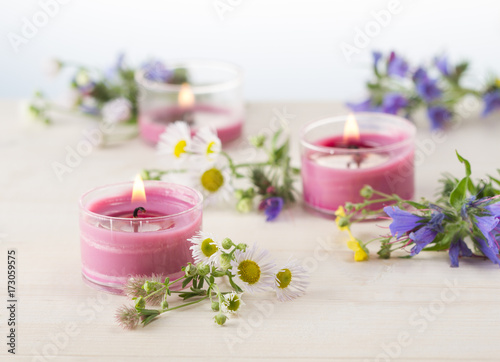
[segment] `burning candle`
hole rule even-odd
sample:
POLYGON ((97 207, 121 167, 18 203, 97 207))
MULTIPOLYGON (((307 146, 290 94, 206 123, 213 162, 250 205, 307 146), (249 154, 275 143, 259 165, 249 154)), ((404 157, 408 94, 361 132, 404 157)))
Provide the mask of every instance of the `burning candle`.
POLYGON ((216 130, 219 138, 224 143, 237 139, 242 133, 244 108, 242 98, 242 73, 239 68, 227 63, 208 61, 191 61, 170 65, 169 69, 184 68, 189 76, 189 83, 177 84, 172 84, 156 82, 146 79, 142 70, 136 74, 136 80, 140 87, 141 95, 139 99, 139 126, 141 137, 149 143, 156 144, 168 124, 180 120, 185 120, 192 128, 194 134, 200 127, 208 126, 216 130))
MULTIPOLYGON (((364 185, 369 185, 378 190, 390 194, 394 193, 406 199, 412 199, 414 192, 414 145, 415 127, 408 120, 396 116, 377 113, 360 113, 355 115, 328 118, 310 123, 303 128, 301 138, 303 196, 307 205, 322 212, 333 214, 339 206, 349 202, 357 203, 364 201, 359 192, 364 185)), ((373 204, 372 209, 379 208, 384 205, 373 204)))
POLYGON ((180 119, 181 119, 190 125, 193 125, 194 121, 193 116, 193 108, 195 101, 194 95, 188 83, 183 83, 179 92, 178 97, 178 104, 180 109, 181 115, 180 119))
POLYGON ((83 195, 80 200, 80 229, 82 272, 83 278, 88 284, 113 293, 120 293, 122 286, 130 276, 158 274, 175 278, 182 275, 181 267, 192 261, 188 239, 200 230, 202 222, 202 197, 199 192, 185 186, 157 181, 147 181, 143 183, 139 176, 133 184, 129 182, 96 188, 83 195))

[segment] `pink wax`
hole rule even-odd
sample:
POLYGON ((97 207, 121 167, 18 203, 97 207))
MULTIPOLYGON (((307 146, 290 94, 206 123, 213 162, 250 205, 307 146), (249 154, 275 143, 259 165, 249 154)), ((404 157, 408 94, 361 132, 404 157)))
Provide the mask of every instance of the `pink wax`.
POLYGON ((181 267, 192 261, 188 240, 201 229, 202 219, 201 196, 198 192, 184 186, 155 181, 145 181, 147 202, 131 202, 132 183, 119 184, 93 190, 82 196, 80 224, 82 272, 85 279, 95 285, 111 292, 119 292, 120 288, 130 276, 159 274, 175 278, 182 275, 181 267), (138 206, 147 209, 145 213, 139 212, 137 218, 129 217, 138 206))
MULTIPOLYGON (((414 192, 414 147, 412 142, 392 148, 383 146, 396 145, 409 137, 405 133, 389 135, 362 133, 358 144, 361 145, 359 152, 352 149, 343 150, 339 148, 344 144, 342 136, 335 136, 321 139, 313 143, 319 148, 305 149, 302 155, 302 166, 303 194, 305 202, 314 208, 327 213, 334 213, 340 205, 344 205, 347 202, 357 203, 364 201, 359 193, 362 187, 367 184, 380 191, 389 194, 396 194, 405 199, 412 199, 414 192), (357 165, 356 160, 360 160, 360 166, 357 165)), ((384 205, 374 204, 371 209, 378 209, 384 205)))
MULTIPOLYGON (((189 118, 194 119, 193 131, 195 134, 197 128, 204 126, 210 126, 216 129, 218 136, 223 144, 235 140, 241 136, 243 124, 243 119, 238 117, 229 110, 208 105, 199 104, 189 108, 188 112, 190 112, 189 118)), ((167 125, 178 120, 183 120, 186 114, 186 109, 178 106, 172 106, 170 107, 157 109, 149 111, 141 111, 139 117, 139 128, 141 136, 145 141, 154 145, 158 143, 160 135, 164 132, 167 125)))

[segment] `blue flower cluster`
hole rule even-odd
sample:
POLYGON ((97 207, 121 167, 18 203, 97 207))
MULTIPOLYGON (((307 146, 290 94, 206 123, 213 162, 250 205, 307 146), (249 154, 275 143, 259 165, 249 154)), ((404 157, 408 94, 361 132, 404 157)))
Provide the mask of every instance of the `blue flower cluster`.
POLYGON ((425 107, 432 129, 444 129, 449 125, 455 112, 455 107, 462 98, 468 95, 482 97, 485 104, 483 115, 487 115, 493 111, 500 108, 500 82, 494 80, 488 84, 485 91, 479 91, 467 88, 461 86, 460 81, 464 73, 468 67, 468 63, 460 63, 455 66, 451 66, 446 56, 435 57, 427 69, 423 66, 412 68, 404 58, 392 51, 386 58, 381 52, 375 51, 373 55, 373 67, 375 79, 367 83, 368 90, 370 95, 367 99, 359 103, 347 103, 347 107, 356 112, 368 111, 402 115, 409 118, 419 107, 425 107))
MULTIPOLYGON (((458 222, 463 222, 469 226, 465 233, 455 232, 453 237, 449 238, 448 249, 451 265, 453 267, 459 267, 459 257, 470 257, 474 255, 463 239, 469 235, 479 251, 494 263, 500 265, 499 251, 500 235, 500 203, 494 203, 500 200, 489 198, 476 199, 475 195, 470 197, 462 204, 461 213, 461 218, 458 222)), ((427 215, 419 215, 403 210, 396 206, 388 206, 383 209, 392 219, 390 226, 391 235, 399 240, 406 239, 406 245, 412 245, 411 254, 413 256, 419 253, 431 243, 436 241, 438 235, 445 236, 446 224, 458 221, 449 216, 438 207, 434 207, 427 215)))

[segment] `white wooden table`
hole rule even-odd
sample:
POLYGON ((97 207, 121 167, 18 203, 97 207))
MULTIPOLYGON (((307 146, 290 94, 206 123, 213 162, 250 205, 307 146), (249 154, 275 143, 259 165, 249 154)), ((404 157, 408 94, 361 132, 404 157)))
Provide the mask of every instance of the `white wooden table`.
MULTIPOLYGON (((206 304, 168 315, 144 329, 124 332, 114 321, 115 308, 127 301, 124 297, 104 294, 88 287, 81 281, 77 200, 82 193, 95 186, 132 179, 140 168, 162 167, 164 160, 138 138, 115 148, 94 148, 71 173, 58 180, 51 166, 54 161, 63 162, 69 147, 76 148, 84 130, 92 125, 89 121, 64 120, 50 128, 30 124, 19 117, 19 102, 0 101, 0 239, 0 292, 2 306, 7 304, 7 250, 17 248, 18 267, 17 354, 27 361, 150 361, 183 360, 190 361, 223 360, 251 361, 258 360, 423 360, 498 360, 500 327, 500 269, 482 259, 462 260, 458 269, 450 269, 447 253, 425 253, 411 260, 398 259, 382 260, 376 258, 375 249, 369 262, 355 263, 345 244, 346 235, 340 233, 331 219, 319 216, 298 205, 286 211, 274 222, 266 223, 263 214, 240 215, 230 207, 207 208, 204 212, 204 229, 240 242, 257 243, 269 249, 279 262, 284 262, 291 254, 302 259, 311 272, 311 282, 307 295, 290 303, 277 303, 272 293, 246 297, 246 305, 240 317, 232 319, 222 329, 211 321, 213 314, 206 304)), ((425 155, 417 161, 417 195, 431 197, 435 191, 439 174, 445 170, 461 177, 464 168, 455 160, 454 149, 458 150, 471 161, 474 175, 479 177, 500 167, 499 150, 500 123, 498 117, 485 120, 473 116, 442 139, 435 141, 425 127, 419 131, 419 148, 425 155)), ((292 132, 294 158, 298 162, 298 128, 307 121, 328 115, 341 114, 346 111, 340 103, 290 103, 286 104, 258 103, 249 105, 246 132, 251 134, 276 124, 276 113, 288 113, 292 132)), ((5 306, 0 313, 0 359, 7 361, 7 314, 5 306)), ((385 231, 374 224, 363 224, 354 228, 358 236, 368 238, 385 231)), ((242 158, 247 145, 244 140, 229 147, 229 152, 242 158)))

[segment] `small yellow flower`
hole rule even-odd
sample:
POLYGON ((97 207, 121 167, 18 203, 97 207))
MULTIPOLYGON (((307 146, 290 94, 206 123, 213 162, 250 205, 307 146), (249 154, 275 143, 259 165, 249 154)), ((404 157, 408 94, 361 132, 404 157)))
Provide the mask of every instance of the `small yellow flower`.
POLYGON ((360 262, 358 261, 363 261, 368 260, 368 255, 367 253, 356 239, 352 238, 347 243, 348 248, 354 251, 355 252, 354 256, 354 260, 360 262))
POLYGON ((495 82, 495 83, 497 87, 500 87, 500 78, 497 78, 495 82))

